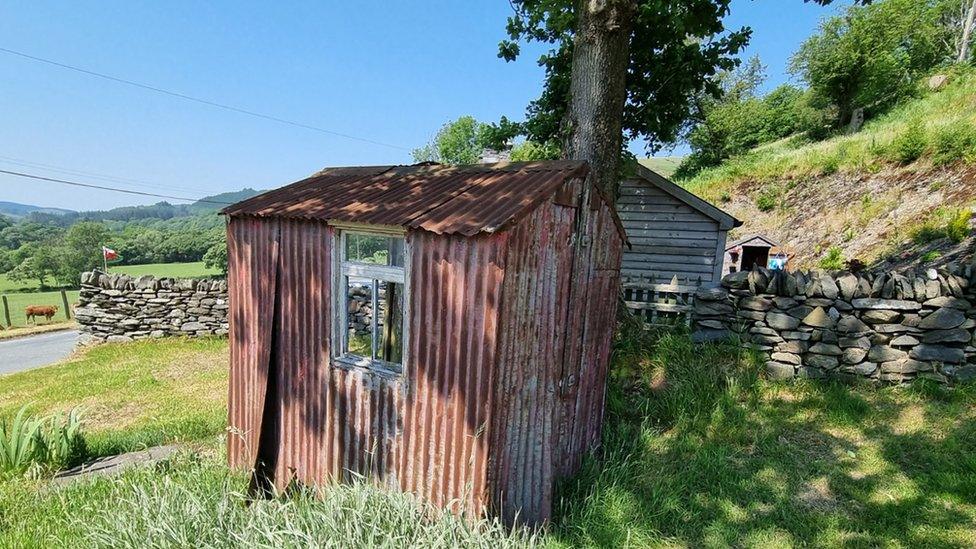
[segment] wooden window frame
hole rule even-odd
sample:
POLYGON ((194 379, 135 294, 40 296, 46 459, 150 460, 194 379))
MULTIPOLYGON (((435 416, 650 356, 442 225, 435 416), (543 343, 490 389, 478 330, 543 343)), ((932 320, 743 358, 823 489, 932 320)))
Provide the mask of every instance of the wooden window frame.
MULTIPOLYGON (((406 371, 409 354, 410 330, 410 248, 406 236, 406 231, 399 227, 345 223, 333 223, 332 250, 333 273, 332 288, 333 297, 332 302, 334 324, 331 357, 334 366, 349 369, 361 369, 387 377, 399 377, 406 371), (346 278, 351 276, 401 284, 403 289, 403 324, 401 348, 401 363, 395 363, 348 353, 348 302, 346 278), (344 257, 346 250, 346 237, 350 234, 373 236, 385 236, 403 239, 403 267, 377 265, 348 261, 344 257)), ((373 307, 371 332, 374 350, 377 344, 378 291, 371 291, 373 307)))

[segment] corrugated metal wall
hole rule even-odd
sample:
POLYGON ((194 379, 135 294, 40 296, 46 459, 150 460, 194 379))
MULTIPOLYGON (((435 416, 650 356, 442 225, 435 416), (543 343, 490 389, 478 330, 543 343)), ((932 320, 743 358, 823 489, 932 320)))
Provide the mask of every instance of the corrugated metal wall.
POLYGON ((272 322, 259 322, 258 319, 270 319, 274 314, 279 223, 275 220, 261 220, 254 218, 236 218, 229 222, 227 234, 228 246, 228 275, 230 339, 229 423, 231 428, 228 438, 228 455, 231 466, 247 469, 255 468, 268 384, 268 376, 271 352, 272 322))
POLYGON ((560 192, 511 229, 491 236, 462 237, 418 231, 409 232, 410 338, 403 377, 330 365, 332 253, 331 228, 320 222, 232 217, 228 229, 232 329, 230 411, 229 463, 252 469, 259 456, 270 462, 279 489, 294 481, 349 480, 354 472, 417 494, 434 504, 478 516, 492 503, 505 519, 536 523, 549 519, 554 479, 577 470, 581 454, 599 443, 606 372, 617 299, 621 240, 605 203, 582 196, 582 182, 573 180, 560 192))
POLYGON ((583 453, 594 448, 599 442, 606 373, 616 311, 621 240, 606 204, 584 193, 579 181, 567 184, 578 208, 547 202, 518 225, 510 236, 501 323, 498 380, 492 425, 494 430, 491 471, 493 502, 497 510, 507 521, 542 522, 550 518, 554 480, 577 471, 583 453))
POLYGON ((491 406, 501 288, 504 272, 504 253, 507 237, 465 237, 441 235, 419 231, 410 233, 411 255, 411 324, 402 452, 400 458, 401 486, 439 505, 479 515, 484 511, 488 454, 488 422, 491 406))

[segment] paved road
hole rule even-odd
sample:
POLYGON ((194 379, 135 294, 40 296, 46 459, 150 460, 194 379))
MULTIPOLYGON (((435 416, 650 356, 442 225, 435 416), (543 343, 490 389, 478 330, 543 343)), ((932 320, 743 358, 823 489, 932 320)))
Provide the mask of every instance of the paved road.
POLYGON ((0 340, 0 375, 6 374, 46 365, 59 361, 65 358, 73 351, 78 335, 78 330, 68 330, 9 340, 0 340))

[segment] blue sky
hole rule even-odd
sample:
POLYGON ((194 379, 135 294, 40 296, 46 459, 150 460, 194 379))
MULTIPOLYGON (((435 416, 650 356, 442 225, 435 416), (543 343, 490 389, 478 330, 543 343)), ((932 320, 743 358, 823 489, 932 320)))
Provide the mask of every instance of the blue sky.
MULTIPOLYGON (((192 197, 249 187, 270 188, 296 180, 326 165, 410 163, 409 149, 423 144, 443 122, 468 113, 480 119, 520 118, 527 102, 539 94, 543 72, 534 64, 540 50, 529 47, 519 62, 507 63, 495 57, 510 5, 502 0, 489 2, 290 2, 275 6, 253 2, 30 2, 5 4, 0 21, 0 48, 6 48, 226 104, 403 147, 384 147, 266 121, 162 95, 0 53, 0 168, 111 186, 192 197), (126 179, 115 181, 49 169, 38 164, 126 179)), ((788 57, 824 16, 835 11, 793 0, 733 0, 728 27, 751 26, 755 32, 747 56, 758 53, 769 68, 768 88, 785 81, 788 57)), ((0 200, 76 209, 92 209, 158 201, 104 191, 79 189, 0 174, 0 200)))

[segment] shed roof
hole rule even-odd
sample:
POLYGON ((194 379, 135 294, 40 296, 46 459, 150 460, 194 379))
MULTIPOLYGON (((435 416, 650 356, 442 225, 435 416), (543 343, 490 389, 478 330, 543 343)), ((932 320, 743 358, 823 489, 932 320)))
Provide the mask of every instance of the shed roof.
POLYGON ((765 236, 757 234, 752 234, 727 244, 726 251, 746 244, 754 240, 760 240, 769 247, 780 247, 779 243, 765 236))
POLYGON ((551 195, 568 179, 585 176, 589 169, 585 161, 509 162, 463 166, 449 166, 429 163, 406 166, 339 167, 325 169, 308 178, 237 203, 224 209, 222 213, 233 216, 240 215, 298 218, 401 226, 421 229, 440 234, 459 234, 469 236, 483 232, 491 233, 517 220, 551 195))
POLYGON ((710 218, 718 222, 721 229, 726 230, 743 225, 741 221, 690 192, 654 171, 638 163, 636 170, 638 176, 652 184, 710 218))

